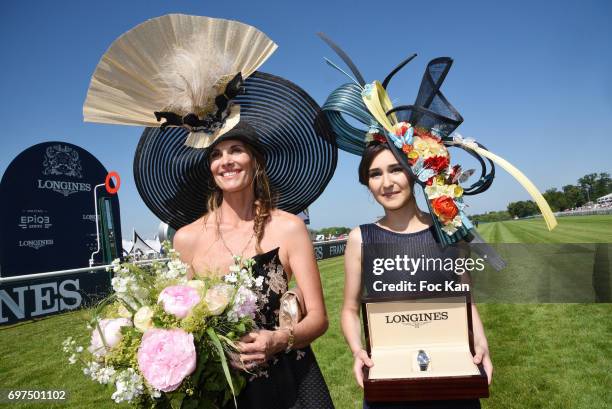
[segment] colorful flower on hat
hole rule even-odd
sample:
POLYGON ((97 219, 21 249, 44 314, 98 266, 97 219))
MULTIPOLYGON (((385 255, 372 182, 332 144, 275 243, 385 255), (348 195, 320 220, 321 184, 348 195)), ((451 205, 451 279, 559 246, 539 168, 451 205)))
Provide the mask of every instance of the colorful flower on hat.
POLYGON ((431 200, 432 207, 434 212, 442 222, 446 222, 451 221, 459 214, 459 210, 454 201, 452 197, 446 196, 440 196, 431 200))
POLYGON ((424 189, 433 212, 441 224, 443 231, 449 235, 454 234, 459 227, 463 226, 462 217, 465 205, 462 200, 463 188, 459 185, 458 178, 461 173, 460 165, 450 166, 450 155, 441 138, 433 132, 422 128, 417 128, 406 122, 400 122, 394 125, 393 133, 388 131, 387 135, 394 145, 406 155, 413 174, 425 185, 424 189))
POLYGON ((424 162, 424 166, 433 170, 438 174, 447 169, 450 162, 448 156, 440 156, 436 155, 425 159, 424 162))

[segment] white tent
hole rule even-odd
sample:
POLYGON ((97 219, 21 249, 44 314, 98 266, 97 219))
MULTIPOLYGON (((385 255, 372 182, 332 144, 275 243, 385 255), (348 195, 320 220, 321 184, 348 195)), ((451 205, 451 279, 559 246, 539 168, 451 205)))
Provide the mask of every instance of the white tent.
POLYGON ((133 255, 139 258, 157 258, 161 253, 161 244, 157 238, 153 239, 142 239, 134 229, 132 241, 123 240, 122 243, 124 254, 129 255, 133 255))

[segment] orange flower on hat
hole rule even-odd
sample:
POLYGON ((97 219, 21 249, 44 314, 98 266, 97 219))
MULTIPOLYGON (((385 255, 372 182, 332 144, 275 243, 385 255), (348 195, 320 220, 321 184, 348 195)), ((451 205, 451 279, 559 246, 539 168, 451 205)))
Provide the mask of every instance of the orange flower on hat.
POLYGON ((447 196, 441 196, 432 200, 431 203, 434 212, 440 219, 444 223, 452 221, 459 212, 459 210, 456 205, 454 201, 451 197, 447 196))

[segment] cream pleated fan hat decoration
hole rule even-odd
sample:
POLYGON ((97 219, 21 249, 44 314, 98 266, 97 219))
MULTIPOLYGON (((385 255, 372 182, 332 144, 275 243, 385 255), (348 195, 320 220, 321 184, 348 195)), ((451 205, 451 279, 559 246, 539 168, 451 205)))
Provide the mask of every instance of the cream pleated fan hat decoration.
POLYGON ((171 14, 146 21, 125 33, 113 42, 98 64, 91 81, 83 109, 84 120, 90 122, 156 127, 181 126, 190 132, 185 144, 195 148, 205 148, 217 138, 234 127, 240 120, 240 107, 232 102, 233 98, 242 92, 242 82, 258 69, 276 49, 277 45, 262 32, 251 26, 235 21, 198 16, 171 14))

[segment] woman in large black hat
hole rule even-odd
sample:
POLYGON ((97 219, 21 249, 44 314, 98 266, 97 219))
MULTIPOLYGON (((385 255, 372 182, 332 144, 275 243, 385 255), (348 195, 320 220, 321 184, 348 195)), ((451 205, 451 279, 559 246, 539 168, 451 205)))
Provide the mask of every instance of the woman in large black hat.
MULTIPOLYGON (((468 242, 496 268, 502 268, 505 262, 481 239, 464 212, 463 196, 481 193, 490 187, 494 177, 496 163, 510 172, 532 195, 539 206, 550 229, 554 228, 556 222, 547 203, 529 180, 517 169, 476 142, 452 133, 464 120, 441 92, 440 88, 452 64, 451 58, 438 58, 429 62, 414 104, 393 108, 386 90, 394 75, 417 55, 412 56, 393 69, 383 82, 366 83, 361 74, 345 52, 322 33, 322 38, 337 52, 352 72, 352 76, 328 61, 350 78, 351 82, 340 86, 331 93, 323 107, 337 137, 338 146, 345 151, 362 156, 358 171, 358 178, 384 210, 384 216, 375 222, 363 224, 350 232, 345 253, 345 286, 342 313, 342 329, 354 357, 354 374, 358 383, 364 387, 364 367, 376 368, 375 357, 369 355, 362 344, 360 318, 361 304, 365 295, 369 302, 419 293, 421 281, 447 290, 446 283, 469 284, 468 274, 456 268, 424 268, 422 264, 409 272, 396 270, 380 272, 364 271, 363 262, 365 253, 394 249, 414 260, 457 260, 465 256, 468 242), (449 146, 465 150, 482 165, 478 180, 469 186, 461 187, 475 171, 450 165, 449 146), (420 211, 415 198, 415 186, 421 186, 430 212, 420 211)), ((411 352, 410 362, 394 362, 392 370, 396 377, 411 378, 469 375, 478 378, 484 389, 491 380, 493 369, 486 336, 476 305, 472 301, 470 310, 473 330, 473 357, 465 350, 465 372, 457 371, 453 362, 443 362, 424 346, 411 352)), ((414 392, 407 401, 390 395, 388 402, 382 402, 379 395, 374 403, 364 400, 364 408, 406 409, 411 408, 480 408, 477 394, 468 399, 443 398, 453 394, 439 389, 436 397, 414 392)), ((420 297, 426 297, 427 291, 421 291, 420 297)), ((453 395, 458 398, 463 394, 459 391, 453 395)))
POLYGON ((254 274, 263 280, 264 305, 257 319, 259 329, 243 338, 233 364, 236 369, 247 371, 247 385, 238 398, 238 408, 333 408, 328 390, 309 344, 325 332, 328 325, 318 269, 306 226, 296 214, 304 210, 321 194, 334 172, 337 152, 327 121, 312 98, 293 83, 272 75, 255 71, 276 48, 275 44, 253 27, 233 21, 182 15, 170 15, 147 21, 116 40, 102 59, 93 77, 84 110, 85 120, 148 126, 139 142, 134 162, 134 171, 138 191, 151 211, 177 231, 173 244, 194 274, 226 274, 235 256, 255 259, 254 274), (305 310, 303 319, 296 324, 278 329, 281 299, 293 276, 301 292, 305 310))

